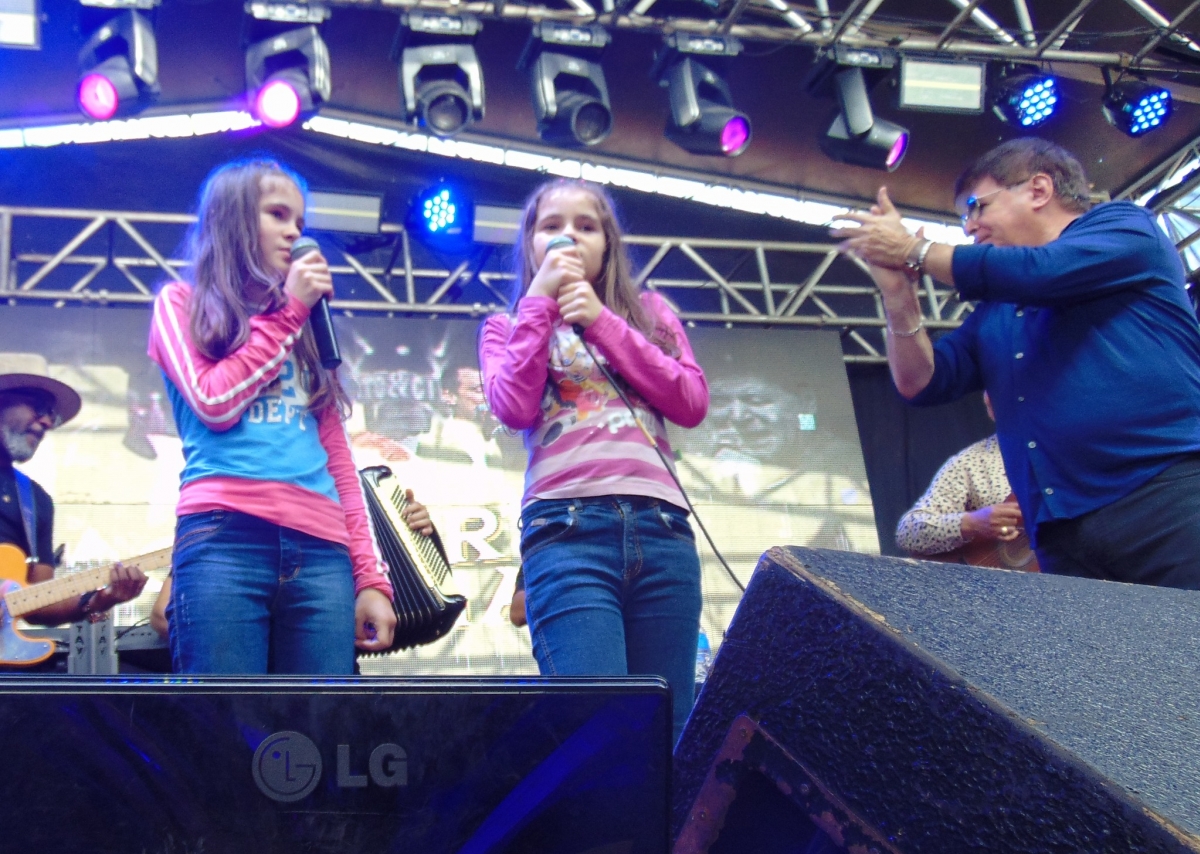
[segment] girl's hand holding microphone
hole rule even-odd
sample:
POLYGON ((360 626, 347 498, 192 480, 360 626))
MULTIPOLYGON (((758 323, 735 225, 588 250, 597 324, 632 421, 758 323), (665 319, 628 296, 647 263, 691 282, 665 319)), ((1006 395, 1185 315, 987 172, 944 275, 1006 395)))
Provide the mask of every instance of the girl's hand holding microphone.
POLYGON ((557 235, 548 241, 541 264, 530 285, 526 295, 546 296, 557 299, 562 286, 567 283, 582 280, 585 274, 584 265, 572 238, 565 235, 557 235))
POLYGON ((603 307, 591 284, 583 279, 562 285, 558 293, 558 299, 560 314, 565 322, 577 327, 588 328, 598 319, 603 307))
POLYGON ((292 261, 288 269, 284 286, 286 291, 295 296, 310 309, 323 297, 332 297, 334 291, 332 277, 327 261, 316 246, 315 242, 309 239, 311 246, 302 245, 302 238, 292 246, 292 261))
POLYGON ((592 286, 586 279, 586 270, 574 238, 561 234, 553 237, 547 242, 542 263, 527 292, 556 298, 564 321, 578 328, 587 328, 597 319, 603 307, 592 286), (539 290, 539 282, 544 287, 539 290))

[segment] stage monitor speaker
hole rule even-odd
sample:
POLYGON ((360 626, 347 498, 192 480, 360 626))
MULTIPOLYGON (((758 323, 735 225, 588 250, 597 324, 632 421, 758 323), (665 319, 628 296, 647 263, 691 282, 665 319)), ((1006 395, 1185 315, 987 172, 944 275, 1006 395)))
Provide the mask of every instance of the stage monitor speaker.
POLYGON ((8 850, 140 854, 280 854, 420 852, 424 854, 659 854, 669 847, 670 705, 666 683, 658 679, 388 679, 212 678, 144 679, 18 676, 0 679, 0 749, 4 770, 0 793, 0 823, 8 850))
POLYGON ((675 753, 674 850, 677 854, 846 850, 867 854, 1029 853, 1200 852, 1200 592, 796 548, 773 548, 764 555, 730 626, 675 753))

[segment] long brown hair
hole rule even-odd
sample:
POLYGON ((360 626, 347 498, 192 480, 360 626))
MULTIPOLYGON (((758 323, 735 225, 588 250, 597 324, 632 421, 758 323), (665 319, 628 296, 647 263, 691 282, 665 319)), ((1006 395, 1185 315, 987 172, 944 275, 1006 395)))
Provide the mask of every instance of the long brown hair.
POLYGON ((535 260, 533 241, 539 206, 543 199, 554 193, 576 191, 585 193, 594 201, 605 239, 605 251, 597 281, 592 284, 601 302, 670 356, 677 357, 680 351, 671 331, 657 321, 642 303, 640 289, 634 281, 623 241, 623 233, 615 213, 613 200, 601 186, 586 181, 567 179, 555 179, 542 184, 528 197, 521 217, 518 250, 515 254, 515 280, 509 309, 515 313, 518 302, 526 293, 539 268, 535 260))
MULTIPOLYGON (((211 172, 200 192, 197 223, 189 230, 186 254, 191 263, 190 334, 198 349, 210 359, 221 359, 240 348, 249 339, 249 319, 256 314, 271 314, 287 304, 282 275, 262 258, 259 224, 259 208, 265 180, 285 180, 294 184, 303 197, 308 187, 299 175, 274 160, 252 159, 230 162, 211 172), (253 303, 246 297, 252 282, 267 286, 266 305, 253 303)), ((310 325, 306 323, 294 349, 303 384, 309 396, 308 410, 316 415, 335 405, 343 419, 349 414, 350 402, 336 375, 321 366, 310 325)))

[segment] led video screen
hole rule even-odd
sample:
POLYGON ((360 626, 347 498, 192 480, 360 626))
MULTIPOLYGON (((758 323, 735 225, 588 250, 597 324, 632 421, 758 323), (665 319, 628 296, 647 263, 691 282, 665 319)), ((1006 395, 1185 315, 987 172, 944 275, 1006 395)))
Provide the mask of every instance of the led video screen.
MULTIPOLYGON (((494 421, 482 396, 476 354, 477 320, 360 316, 336 318, 344 360, 341 376, 355 403, 348 427, 358 465, 387 465, 429 508, 446 547, 457 583, 470 603, 449 635, 428 646, 363 661, 363 672, 396 674, 536 674, 527 629, 512 626, 507 615, 519 564, 517 526, 527 457, 521 439, 494 421)), ((746 583, 761 552, 774 545, 789 544, 879 553, 866 476, 838 336, 832 331, 691 328, 688 335, 708 379, 712 399, 706 420, 694 430, 670 429, 678 472, 703 522, 738 577, 746 583)), ((0 308, 5 350, 43 353, 54 375, 75 387, 85 399, 80 416, 49 436, 25 470, 45 487, 56 501, 55 542, 66 544, 66 570, 146 553, 171 544, 182 454, 158 370, 145 355, 147 308, 7 306, 0 308)), ((701 626, 716 648, 740 594, 697 530, 705 599, 701 626)), ((141 598, 118 609, 118 625, 145 619, 162 578, 155 577, 141 598)))

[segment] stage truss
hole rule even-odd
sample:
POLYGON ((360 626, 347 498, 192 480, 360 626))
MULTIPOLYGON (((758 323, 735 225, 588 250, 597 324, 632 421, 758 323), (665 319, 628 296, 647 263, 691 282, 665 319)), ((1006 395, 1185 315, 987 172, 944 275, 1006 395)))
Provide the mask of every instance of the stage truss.
MULTIPOLYGON (((638 280, 663 295, 688 323, 835 329, 841 334, 846 362, 885 362, 882 304, 861 262, 840 256, 831 242, 782 242, 633 235, 627 237, 638 280)), ((30 304, 113 306, 149 305, 158 284, 177 277, 183 263, 176 254, 193 216, 146 212, 0 207, 0 299, 11 305, 30 304)), ((401 226, 384 224, 380 236, 325 244, 335 279, 335 310, 396 316, 458 316, 479 318, 504 308, 511 279, 507 249, 479 245, 450 263, 409 237, 401 226)), ((956 328, 970 309, 954 292, 925 278, 920 289, 928 327, 934 330, 956 328)))
POLYGON ((801 4, 784 0, 726 0, 712 3, 711 15, 705 16, 706 2, 694 2, 695 15, 681 14, 681 7, 650 0, 562 0, 558 2, 521 2, 517 0, 328 0, 324 2, 264 2, 264 6, 327 10, 322 14, 354 8, 437 9, 452 14, 472 13, 484 19, 559 20, 663 34, 678 31, 706 34, 730 34, 749 41, 795 44, 823 50, 836 46, 885 48, 901 53, 975 60, 1032 63, 1054 62, 1094 67, 1097 82, 1099 67, 1152 73, 1197 72, 1200 48, 1184 29, 1200 2, 1194 0, 1170 19, 1147 0, 1086 0, 1068 5, 1058 0, 1015 0, 986 4, 978 0, 947 0, 924 7, 927 18, 897 17, 879 13, 883 0, 849 0, 842 9, 832 9, 829 0, 801 4), (1111 13, 1111 7, 1130 7, 1144 22, 1144 26, 1116 32, 1092 31, 1084 22, 1089 12, 1111 13), (1163 46, 1178 49, 1174 54, 1162 51, 1163 46), (993 11, 1003 5, 1003 15, 993 11))
POLYGON ((1144 205, 1155 213, 1160 225, 1174 241, 1186 269, 1194 300, 1196 296, 1195 283, 1200 280, 1200 224, 1200 137, 1192 140, 1157 168, 1122 191, 1118 197, 1144 205))

